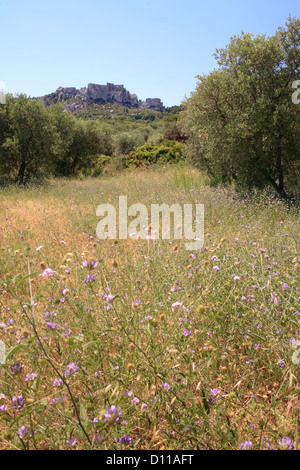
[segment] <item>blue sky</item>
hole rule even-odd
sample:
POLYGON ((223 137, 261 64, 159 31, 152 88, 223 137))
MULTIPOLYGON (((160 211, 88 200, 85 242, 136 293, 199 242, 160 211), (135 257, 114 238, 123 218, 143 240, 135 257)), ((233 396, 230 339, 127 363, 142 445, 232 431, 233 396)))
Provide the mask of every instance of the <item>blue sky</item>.
POLYGON ((224 47, 233 35, 239 35, 241 31, 273 35, 280 25, 284 25, 289 15, 299 17, 300 7, 299 0, 254 0, 247 2, 235 0, 221 1, 193 0, 54 0, 0 0, 0 41, 1 47, 0 80, 4 81, 7 93, 25 93, 30 96, 40 96, 56 90, 60 86, 73 86, 80 88, 90 83, 104 84, 108 82, 123 85, 140 99, 160 97, 166 106, 177 105, 195 89, 197 81, 195 76, 212 71, 217 65, 213 55, 216 49, 224 47))

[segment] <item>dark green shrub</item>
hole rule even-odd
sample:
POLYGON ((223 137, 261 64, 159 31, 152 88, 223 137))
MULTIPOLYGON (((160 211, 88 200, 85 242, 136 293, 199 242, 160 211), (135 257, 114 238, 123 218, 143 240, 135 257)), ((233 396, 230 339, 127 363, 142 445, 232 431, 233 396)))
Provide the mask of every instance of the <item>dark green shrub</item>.
POLYGON ((142 166, 146 166, 154 164, 178 163, 179 161, 183 160, 183 145, 175 141, 166 141, 158 145, 152 145, 146 144, 142 146, 131 152, 128 161, 129 166, 133 166, 137 167, 142 166))

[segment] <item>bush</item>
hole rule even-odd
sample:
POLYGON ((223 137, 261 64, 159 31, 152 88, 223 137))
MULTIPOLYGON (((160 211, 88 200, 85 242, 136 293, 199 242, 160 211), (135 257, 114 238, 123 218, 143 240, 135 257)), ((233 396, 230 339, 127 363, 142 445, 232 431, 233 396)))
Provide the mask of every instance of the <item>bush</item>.
POLYGON ((79 171, 80 175, 80 176, 87 177, 85 176, 93 177, 97 177, 101 176, 104 172, 106 165, 111 161, 112 157, 107 155, 92 155, 94 156, 90 156, 86 157, 86 160, 90 162, 90 165, 86 165, 79 171))
POLYGON ((130 154, 128 161, 129 166, 139 167, 140 166, 146 166, 154 164, 177 163, 183 159, 183 144, 173 141, 166 141, 158 145, 152 145, 146 144, 138 148, 132 152, 130 154))

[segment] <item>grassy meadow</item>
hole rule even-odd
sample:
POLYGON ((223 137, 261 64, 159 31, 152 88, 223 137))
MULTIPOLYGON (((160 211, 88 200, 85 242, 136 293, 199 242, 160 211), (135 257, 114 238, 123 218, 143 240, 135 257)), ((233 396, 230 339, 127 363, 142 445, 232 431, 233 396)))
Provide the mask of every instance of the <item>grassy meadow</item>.
POLYGON ((300 373, 294 341, 300 340, 298 277, 299 214, 296 209, 266 194, 248 199, 239 199, 232 188, 210 188, 201 172, 187 167, 174 166, 168 168, 126 171, 119 175, 87 180, 54 180, 45 186, 0 189, 0 337, 6 356, 0 365, 0 449, 177 449, 299 449, 300 373), (153 203, 203 203, 205 212, 205 241, 201 251, 186 251, 184 240, 97 240, 96 207, 103 202, 117 205, 120 195, 128 195, 128 206, 137 202, 149 205, 153 203))

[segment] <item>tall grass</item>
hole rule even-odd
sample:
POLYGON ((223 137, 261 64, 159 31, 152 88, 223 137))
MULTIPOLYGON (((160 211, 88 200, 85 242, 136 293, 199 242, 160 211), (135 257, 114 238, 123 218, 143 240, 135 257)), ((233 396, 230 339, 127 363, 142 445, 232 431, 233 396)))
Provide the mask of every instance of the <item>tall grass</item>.
POLYGON ((296 210, 269 196, 248 200, 237 199, 233 190, 209 188, 200 173, 179 168, 129 171, 116 177, 79 181, 56 180, 46 187, 0 190, 0 339, 6 347, 6 360, 0 367, 0 449, 246 449, 299 448, 299 366, 293 360, 295 340, 299 340, 298 265, 299 220, 296 210), (203 203, 205 208, 205 244, 200 252, 185 251, 184 240, 98 240, 95 232, 97 223, 96 208, 100 203, 113 203, 117 208, 119 195, 128 195, 128 205, 135 203, 203 203))

